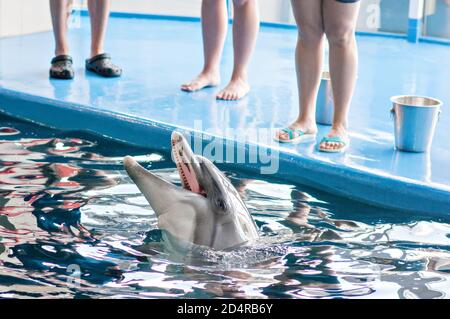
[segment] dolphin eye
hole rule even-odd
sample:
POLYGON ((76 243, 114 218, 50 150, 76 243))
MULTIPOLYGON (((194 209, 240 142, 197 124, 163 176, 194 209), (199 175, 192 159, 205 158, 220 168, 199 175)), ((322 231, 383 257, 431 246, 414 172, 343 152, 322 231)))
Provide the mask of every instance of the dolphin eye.
POLYGON ((216 202, 216 206, 220 209, 224 211, 228 208, 227 207, 226 202, 222 199, 217 199, 216 202))

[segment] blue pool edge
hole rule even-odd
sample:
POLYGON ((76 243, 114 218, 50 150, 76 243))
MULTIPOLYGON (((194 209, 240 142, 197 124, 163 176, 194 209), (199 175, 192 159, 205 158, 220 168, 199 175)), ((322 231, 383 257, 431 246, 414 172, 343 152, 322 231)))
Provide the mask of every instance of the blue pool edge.
MULTIPOLYGON (((419 181, 385 174, 382 172, 368 171, 338 164, 333 164, 279 149, 279 169, 274 178, 307 186, 336 195, 368 204, 389 209, 406 211, 416 213, 439 215, 448 215, 450 204, 450 189, 444 185, 424 183, 419 181)), ((130 144, 161 151, 167 154, 170 150, 170 135, 173 130, 179 130, 191 134, 195 138, 197 132, 191 129, 149 119, 145 119, 111 111, 94 109, 87 105, 60 101, 4 88, 0 88, 0 112, 12 117, 53 128, 63 130, 86 131, 130 144), (76 121, 67 120, 76 117, 76 121)), ((227 163, 228 167, 258 174, 260 173, 261 163, 247 163, 243 164, 227 163)), ((234 141, 235 153, 243 148, 248 152, 253 144, 234 141)), ((208 133, 201 132, 204 143, 215 136, 208 133)), ((266 146, 259 145, 257 147, 268 150, 266 146)))

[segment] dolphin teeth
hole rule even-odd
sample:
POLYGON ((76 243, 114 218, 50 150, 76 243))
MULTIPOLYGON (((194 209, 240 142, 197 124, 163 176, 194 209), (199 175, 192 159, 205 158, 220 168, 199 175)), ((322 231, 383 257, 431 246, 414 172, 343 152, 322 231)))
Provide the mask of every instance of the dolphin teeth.
POLYGON ((180 152, 177 151, 176 142, 172 140, 171 142, 172 146, 172 152, 173 158, 180 176, 181 182, 184 189, 197 193, 205 197, 207 197, 207 196, 204 190, 198 185, 200 189, 198 191, 194 191, 186 175, 185 168, 190 174, 194 173, 190 171, 193 169, 189 167, 188 162, 185 162, 182 157, 183 155, 180 149, 180 152), (182 165, 184 162, 186 165, 182 165))
MULTIPOLYGON (((173 152, 177 169, 181 178, 181 181, 184 188, 190 191, 192 191, 192 190, 187 179, 183 170, 180 164, 180 160, 179 155, 175 152, 173 152)), ((175 142, 172 141, 173 150, 175 147, 175 142)))
POLYGON ((187 179, 183 170, 179 164, 177 163, 176 165, 181 178, 182 183, 185 188, 189 190, 191 190, 189 183, 187 179))

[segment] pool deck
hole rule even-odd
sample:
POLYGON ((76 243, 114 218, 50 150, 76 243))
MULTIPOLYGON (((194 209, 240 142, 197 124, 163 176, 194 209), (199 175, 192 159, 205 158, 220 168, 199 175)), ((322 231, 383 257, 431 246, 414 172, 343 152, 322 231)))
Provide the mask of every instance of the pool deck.
MULTIPOLYGON (((201 30, 199 22, 156 19, 135 19, 120 17, 111 18, 105 50, 111 53, 115 62, 124 68, 123 77, 116 79, 104 79, 84 72, 84 60, 89 51, 89 33, 88 18, 81 17, 81 28, 70 29, 70 38, 76 73, 73 81, 50 80, 47 76, 53 49, 53 38, 50 32, 18 37, 0 39, 0 111, 15 117, 66 130, 86 130, 137 145, 168 150, 170 132, 176 128, 205 133, 204 138, 210 135, 225 137, 231 141, 236 136, 229 132, 246 132, 283 127, 295 118, 298 111, 295 69, 293 60, 296 37, 296 30, 270 27, 262 27, 249 73, 252 91, 246 98, 237 102, 215 101, 215 95, 219 88, 212 88, 192 94, 179 91, 179 85, 197 74, 202 64, 201 30)), ((450 102, 450 46, 426 43, 410 44, 403 39, 359 36, 360 68, 357 86, 349 117, 351 144, 346 154, 327 154, 318 152, 314 143, 291 145, 280 145, 272 141, 250 138, 250 144, 237 143, 235 147, 248 149, 253 144, 279 152, 279 169, 276 177, 320 189, 335 194, 378 206, 424 214, 450 215, 450 113, 446 110, 450 102), (415 94, 436 97, 443 101, 444 105, 431 152, 427 154, 398 152, 394 149, 393 124, 389 111, 391 106, 389 97, 402 94, 415 94)), ((222 77, 224 85, 230 76, 233 59, 231 38, 229 34, 222 63, 222 77)), ((234 165, 255 172, 261 167, 261 163, 234 165)), ((319 126, 318 140, 328 131, 329 127, 319 126)))

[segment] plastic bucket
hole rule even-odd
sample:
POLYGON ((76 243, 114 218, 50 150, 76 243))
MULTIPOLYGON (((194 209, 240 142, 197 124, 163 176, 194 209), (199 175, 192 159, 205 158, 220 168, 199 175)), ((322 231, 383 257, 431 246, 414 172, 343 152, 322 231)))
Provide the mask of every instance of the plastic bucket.
POLYGON ((332 125, 333 121, 334 106, 333 95, 330 77, 328 72, 323 72, 321 80, 317 98, 316 111, 316 122, 320 124, 327 125, 332 125))
POLYGON ((390 99, 393 104, 391 112, 394 118, 395 136, 395 146, 398 150, 412 152, 428 152, 430 149, 441 109, 442 102, 434 98, 419 96, 405 96, 395 96, 390 99))

